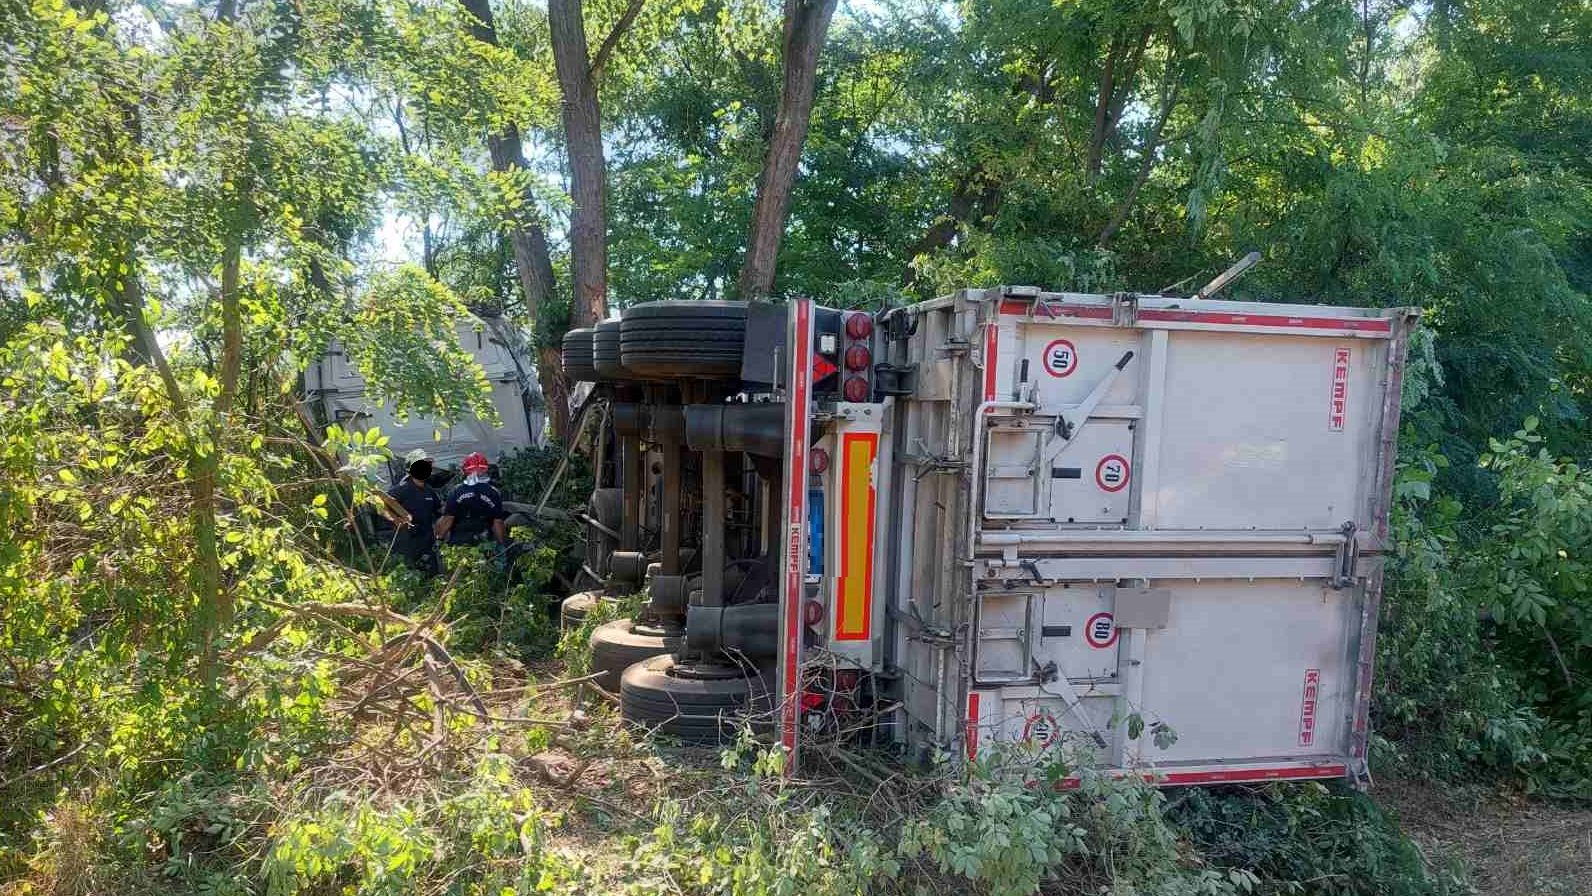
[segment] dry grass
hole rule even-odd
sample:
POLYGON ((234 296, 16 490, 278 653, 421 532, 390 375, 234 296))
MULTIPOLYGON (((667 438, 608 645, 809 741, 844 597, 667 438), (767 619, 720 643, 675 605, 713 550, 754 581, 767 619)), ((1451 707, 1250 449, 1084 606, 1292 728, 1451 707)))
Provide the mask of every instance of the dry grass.
POLYGON ((1592 896, 1592 807, 1575 807, 1545 803, 1518 795, 1419 782, 1380 779, 1372 792, 1379 803, 1395 811, 1403 828, 1437 862, 1460 860, 1467 868, 1479 896, 1592 896))

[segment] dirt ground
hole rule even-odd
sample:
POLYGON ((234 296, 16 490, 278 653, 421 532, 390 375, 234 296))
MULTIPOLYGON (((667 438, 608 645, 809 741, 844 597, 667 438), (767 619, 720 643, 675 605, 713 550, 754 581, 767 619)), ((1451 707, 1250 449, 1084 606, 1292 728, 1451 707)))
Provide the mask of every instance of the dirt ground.
POLYGON ((1480 896, 1592 896, 1592 807, 1568 807, 1490 791, 1447 788, 1420 782, 1378 779, 1372 792, 1378 802, 1395 813, 1405 831, 1417 841, 1434 863, 1461 862, 1480 896))

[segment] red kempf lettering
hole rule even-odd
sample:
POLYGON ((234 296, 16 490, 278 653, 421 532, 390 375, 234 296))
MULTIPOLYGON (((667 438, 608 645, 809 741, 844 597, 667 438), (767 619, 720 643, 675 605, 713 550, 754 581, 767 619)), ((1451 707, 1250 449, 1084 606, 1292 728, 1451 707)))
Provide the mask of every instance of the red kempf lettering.
POLYGON ((1320 671, 1316 669, 1307 669, 1305 673, 1302 699, 1300 724, 1297 744, 1302 747, 1308 747, 1313 745, 1316 728, 1316 717, 1320 686, 1320 671))
POLYGON ((1350 347, 1337 347, 1334 354, 1333 375, 1329 406, 1329 431, 1341 431, 1345 428, 1347 413, 1347 390, 1350 360, 1350 347))

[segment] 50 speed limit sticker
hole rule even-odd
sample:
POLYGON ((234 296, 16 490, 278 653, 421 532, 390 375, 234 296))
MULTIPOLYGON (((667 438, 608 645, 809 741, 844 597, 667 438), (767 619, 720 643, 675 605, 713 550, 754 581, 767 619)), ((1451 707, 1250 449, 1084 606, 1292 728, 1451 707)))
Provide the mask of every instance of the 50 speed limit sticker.
POLYGON ((1130 468, 1128 460, 1120 454, 1108 454, 1100 459, 1095 470, 1095 481, 1100 489, 1107 492, 1118 492, 1128 484, 1130 473, 1130 468))
POLYGON ((1047 712, 1037 712, 1027 717, 1023 733, 1023 739, 1036 746, 1042 748, 1051 746, 1058 738, 1060 734, 1060 725, 1053 715, 1047 712))
POLYGON ((1078 363, 1077 351, 1073 343, 1065 339, 1056 339, 1047 344, 1043 351, 1042 362, 1045 369, 1050 375, 1057 377, 1065 377, 1070 375, 1077 369, 1078 363))

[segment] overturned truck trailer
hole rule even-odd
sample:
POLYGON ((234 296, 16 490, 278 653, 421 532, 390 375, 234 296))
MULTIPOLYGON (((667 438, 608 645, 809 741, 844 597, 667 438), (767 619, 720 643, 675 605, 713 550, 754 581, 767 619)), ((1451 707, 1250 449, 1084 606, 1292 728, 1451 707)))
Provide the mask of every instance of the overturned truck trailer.
POLYGON ((1074 744, 1104 769, 1146 772, 1169 784, 1363 776, 1372 663, 1405 347, 1413 312, 1007 289, 969 291, 876 315, 827 309, 805 301, 746 310, 741 370, 715 386, 660 387, 665 367, 629 396, 666 427, 631 426, 629 456, 663 459, 629 478, 636 536, 628 546, 635 577, 659 549, 677 553, 651 569, 661 589, 632 628, 659 634, 656 658, 623 671, 627 716, 680 733, 720 733, 729 714, 752 715, 799 759, 804 736, 851 737, 973 758, 1001 743, 1074 744), (742 669, 733 700, 704 695, 714 663, 742 669), (669 546, 645 541, 649 505, 661 531, 673 528, 669 546))
MULTIPOLYGON (((1363 772, 1375 631, 1399 411, 1400 379, 1410 314, 1404 312, 1006 290, 964 293, 898 311, 881 328, 883 361, 917 371, 913 391, 887 402, 889 456, 874 524, 884 547, 870 600, 880 638, 868 641, 868 661, 899 670, 900 738, 911 744, 955 744, 968 756, 995 742, 1082 736, 1110 768, 1154 766, 1173 783, 1358 775, 1363 772), (1151 736, 1129 737, 1134 718, 1177 734, 1163 750, 1151 736)), ((837 613, 850 612, 846 593, 828 595, 837 613)))

